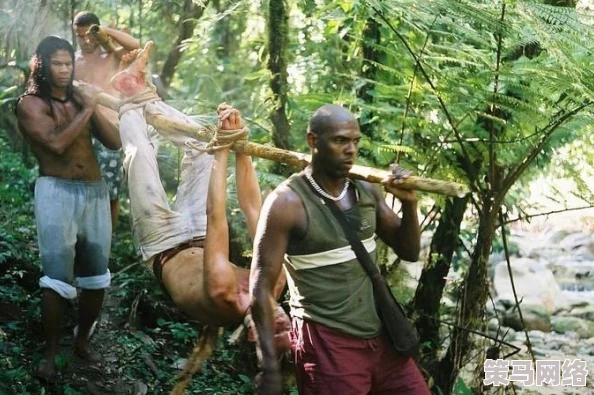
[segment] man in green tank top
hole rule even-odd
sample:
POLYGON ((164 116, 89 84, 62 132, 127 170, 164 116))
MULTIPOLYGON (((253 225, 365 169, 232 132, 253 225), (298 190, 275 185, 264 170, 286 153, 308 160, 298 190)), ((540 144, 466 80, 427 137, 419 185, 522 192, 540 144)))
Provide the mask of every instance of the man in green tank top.
POLYGON ((382 325, 376 310, 371 281, 356 257, 340 225, 320 196, 333 200, 357 228, 357 234, 372 258, 376 260, 375 241, 376 234, 404 260, 417 261, 420 248, 420 233, 415 192, 398 188, 403 178, 393 176, 383 181, 384 189, 402 201, 402 218, 398 217, 385 202, 380 189, 367 182, 350 180, 348 174, 356 159, 361 135, 357 120, 350 111, 338 105, 325 105, 315 112, 309 123, 307 141, 312 153, 311 166, 289 178, 268 197, 261 212, 254 243, 254 254, 251 271, 252 315, 258 332, 262 372, 259 390, 260 394, 280 394, 283 389, 273 342, 274 297, 273 291, 283 260, 290 292, 290 302, 293 325, 291 337, 299 394, 431 394, 413 359, 396 354, 382 332, 382 325))

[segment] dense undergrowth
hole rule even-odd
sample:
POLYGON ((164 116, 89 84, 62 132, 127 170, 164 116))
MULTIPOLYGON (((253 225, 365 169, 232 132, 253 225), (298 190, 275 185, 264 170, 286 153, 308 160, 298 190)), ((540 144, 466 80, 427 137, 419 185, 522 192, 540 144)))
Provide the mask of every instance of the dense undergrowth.
MULTIPOLYGON (((36 239, 36 231, 33 213, 33 192, 37 169, 26 168, 20 154, 12 152, 0 133, 0 150, 3 154, 0 168, 0 394, 117 394, 140 393, 156 394, 169 393, 174 384, 179 368, 195 344, 201 325, 180 314, 162 292, 152 276, 141 264, 133 246, 126 200, 122 198, 123 208, 119 225, 113 240, 110 267, 113 277, 112 286, 107 296, 93 344, 103 356, 103 363, 95 367, 79 366, 71 355, 72 331, 75 324, 76 304, 69 304, 64 322, 62 348, 58 361, 62 377, 56 385, 45 386, 32 376, 32 371, 43 355, 43 335, 40 313, 40 291, 37 283, 41 274, 36 239)), ((253 346, 245 343, 238 346, 228 346, 226 342, 229 331, 235 328, 227 328, 213 356, 205 365, 202 372, 195 375, 186 393, 203 394, 254 394, 253 378, 257 370, 253 346)))

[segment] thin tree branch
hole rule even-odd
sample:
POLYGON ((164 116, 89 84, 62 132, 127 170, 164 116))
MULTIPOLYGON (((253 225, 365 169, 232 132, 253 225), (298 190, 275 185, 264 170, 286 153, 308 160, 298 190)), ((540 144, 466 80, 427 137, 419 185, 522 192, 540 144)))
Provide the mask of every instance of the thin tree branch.
POLYGON ((437 319, 433 317, 428 317, 442 324, 456 328, 488 339, 503 345, 505 345, 515 350, 514 352, 507 355, 502 358, 505 359, 510 357, 521 351, 521 349, 515 345, 511 343, 507 342, 502 339, 496 338, 482 332, 465 327, 452 322, 445 321, 437 319))
POLYGON ((526 343, 528 352, 530 355, 533 362, 536 367, 536 362, 531 342, 529 336, 528 331, 525 325, 523 316, 517 294, 514 281, 513 274, 511 267, 510 256, 507 242, 507 238, 505 232, 505 224, 504 219, 503 212, 501 208, 499 208, 499 218, 502 236, 503 247, 504 249, 507 266, 508 273, 510 277, 510 281, 515 302, 519 315, 521 326, 525 334, 526 338, 526 343))
POLYGON ((545 131, 545 132, 540 141, 522 163, 514 170, 510 171, 509 175, 504 180, 502 189, 498 195, 496 200, 500 205, 506 193, 538 155, 549 141, 552 135, 564 122, 592 104, 590 101, 586 101, 585 103, 564 114, 561 115, 551 122, 545 127, 540 130, 545 131))
MULTIPOLYGON (((514 143, 523 142, 532 138, 533 137, 538 135, 542 133, 542 129, 538 131, 533 133, 527 136, 520 138, 508 140, 492 140, 492 143, 497 144, 507 144, 514 143)), ((479 142, 482 143, 491 142, 491 140, 487 140, 478 138, 468 138, 463 140, 463 141, 471 143, 479 142)), ((443 140, 439 143, 448 143, 457 142, 456 140, 443 140)), ((446 136, 446 138, 448 137, 450 136, 446 136)))
POLYGON ((525 220, 531 218, 542 216, 545 216, 553 214, 566 212, 571 211, 576 211, 594 208, 594 205, 590 205, 588 206, 568 208, 557 210, 553 210, 548 212, 533 214, 525 215, 521 215, 516 218, 511 220, 507 220, 507 221, 503 223, 505 225, 519 221, 525 220))
POLYGON ((441 213, 441 207, 438 206, 434 204, 431 208, 429 212, 427 214, 423 219, 424 220, 420 223, 421 233, 422 233, 434 222, 437 215, 441 213), (428 218, 429 220, 425 226, 425 222, 428 218), (435 209, 435 214, 431 215, 434 211, 435 209))
MULTIPOLYGON (((415 67, 413 73, 410 83, 409 90, 408 90, 405 104, 405 108, 402 120, 402 124, 400 134, 400 140, 399 144, 402 145, 404 136, 405 127, 408 113, 412 99, 412 93, 418 70, 418 63, 415 63, 415 67)), ((429 41, 430 34, 427 32, 425 40, 419 54, 419 61, 424 54, 424 52, 429 41)), ((437 20, 440 14, 437 14, 430 27, 429 31, 431 31, 437 20)), ((395 162, 398 163, 399 162, 400 152, 397 152, 397 154, 395 162)))

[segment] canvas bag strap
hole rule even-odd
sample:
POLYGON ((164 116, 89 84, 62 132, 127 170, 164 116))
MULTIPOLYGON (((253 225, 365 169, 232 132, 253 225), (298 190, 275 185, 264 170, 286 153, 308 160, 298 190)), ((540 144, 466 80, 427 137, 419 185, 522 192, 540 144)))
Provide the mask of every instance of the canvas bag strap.
POLYGON ((358 260, 365 270, 370 278, 381 274, 353 228, 348 222, 348 220, 343 211, 339 209, 334 202, 320 195, 314 188, 304 175, 302 176, 305 182, 310 188, 315 195, 321 198, 340 224, 358 260))

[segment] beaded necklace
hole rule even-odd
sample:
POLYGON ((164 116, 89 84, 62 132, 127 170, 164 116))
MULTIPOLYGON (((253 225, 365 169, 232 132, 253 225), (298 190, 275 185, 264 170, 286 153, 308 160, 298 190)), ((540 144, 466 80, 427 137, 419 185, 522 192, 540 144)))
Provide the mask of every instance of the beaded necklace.
POLYGON ((311 167, 307 167, 304 172, 305 176, 310 183, 317 192, 324 197, 333 201, 339 201, 343 199, 347 193, 350 182, 349 178, 346 178, 344 187, 340 194, 336 197, 331 195, 322 189, 313 178, 312 173, 311 167))

